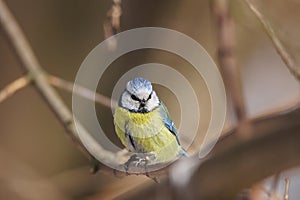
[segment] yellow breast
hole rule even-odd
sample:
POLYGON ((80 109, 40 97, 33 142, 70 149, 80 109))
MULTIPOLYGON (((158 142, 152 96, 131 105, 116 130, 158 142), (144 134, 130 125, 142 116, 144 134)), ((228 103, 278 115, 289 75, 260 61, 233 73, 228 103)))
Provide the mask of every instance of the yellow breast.
POLYGON ((131 136, 133 136, 134 140, 139 148, 137 151, 140 152, 154 152, 157 157, 157 161, 164 162, 172 160, 176 158, 179 153, 181 149, 177 142, 176 138, 165 126, 160 114, 160 107, 157 108, 150 112, 146 113, 137 113, 131 112, 121 107, 117 106, 114 116, 114 121, 116 132, 124 146, 128 148, 128 145, 125 138, 125 132, 129 132, 131 136))

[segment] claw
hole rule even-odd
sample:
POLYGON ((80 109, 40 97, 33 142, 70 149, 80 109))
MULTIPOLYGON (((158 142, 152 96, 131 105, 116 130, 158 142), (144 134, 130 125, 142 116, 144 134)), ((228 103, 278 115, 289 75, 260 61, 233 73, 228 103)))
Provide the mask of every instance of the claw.
POLYGON ((141 167, 146 166, 149 160, 148 161, 147 157, 143 158, 138 158, 138 160, 136 162, 136 167, 141 167))
POLYGON ((129 167, 131 163, 136 161, 137 159, 138 161, 138 158, 136 154, 133 154, 123 165, 123 166, 125 170, 126 174, 128 174, 129 167))
POLYGON ((138 154, 133 154, 123 165, 124 168, 126 173, 128 174, 128 171, 131 163, 135 163, 135 166, 138 167, 143 167, 145 168, 145 172, 147 172, 147 165, 153 161, 156 157, 154 153, 140 153, 138 154))

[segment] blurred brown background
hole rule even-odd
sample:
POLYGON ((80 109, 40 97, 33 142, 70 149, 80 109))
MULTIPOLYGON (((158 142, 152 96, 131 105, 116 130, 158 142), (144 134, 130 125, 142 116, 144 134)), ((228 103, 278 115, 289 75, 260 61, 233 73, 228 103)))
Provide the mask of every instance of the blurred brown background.
MULTIPOLYGON (((87 160, 66 135, 63 128, 33 87, 27 87, 0 105, 0 199, 59 199, 93 199, 110 198, 134 189, 137 185, 145 187, 153 182, 143 177, 128 177, 121 179, 99 173, 95 175, 89 175, 89 164, 87 160)), ((46 71, 70 81, 74 81, 79 66, 88 53, 98 44, 104 40, 103 23, 107 18, 106 14, 111 5, 111 1, 55 0, 32 0, 24 1, 10 0, 6 2, 24 31, 33 48, 36 55, 46 71)), ((299 84, 289 72, 277 54, 272 44, 256 19, 242 1, 231 1, 230 10, 236 24, 236 57, 240 68, 247 109, 250 115, 255 116, 285 106, 298 100, 300 96, 299 84)), ((209 1, 150 0, 122 0, 121 30, 147 26, 154 26, 170 28, 186 34, 199 42, 216 61, 216 38, 215 25, 210 12, 209 1)), ((300 43, 298 38, 300 34, 299 19, 300 0, 264 0, 255 2, 257 6, 270 22, 283 43, 298 65, 300 61, 300 43)), ((191 77, 191 81, 197 84, 200 80, 192 76, 191 69, 175 56, 156 51, 144 50, 123 56, 113 63, 111 70, 103 80, 105 84, 99 86, 99 92, 109 96, 114 83, 123 72, 137 65, 149 62, 158 62, 165 63, 181 71, 191 77)), ((1 28, 0 31, 0 89, 23 74, 18 62, 1 28)), ((176 101, 168 100, 172 94, 162 88, 157 87, 176 122, 179 123, 179 113, 176 101)), ((111 110, 97 105, 97 109, 105 115, 101 121, 107 131, 113 132, 111 110)), ((291 187, 291 196, 300 198, 300 193, 295 188, 300 185, 299 171, 291 173, 294 178, 291 187)), ((58 90, 67 104, 71 107, 71 94, 64 91, 58 90)), ((229 108, 227 127, 233 122, 229 108)), ((199 92, 198 97, 207 102, 207 94, 203 95, 199 92)), ((116 144, 120 145, 114 136, 110 136, 116 144)), ((207 119, 204 118, 203 126, 207 125, 207 119)))

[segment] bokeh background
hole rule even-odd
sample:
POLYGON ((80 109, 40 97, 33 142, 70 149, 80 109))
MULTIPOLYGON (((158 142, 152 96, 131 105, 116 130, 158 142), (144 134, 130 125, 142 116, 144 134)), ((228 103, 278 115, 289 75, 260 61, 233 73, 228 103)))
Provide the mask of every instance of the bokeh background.
MULTIPOLYGON (((34 88, 27 87, 12 97, 0 104, 0 199, 104 199, 117 197, 155 183, 145 177, 133 176, 120 179, 100 172, 95 175, 89 175, 90 163, 66 135, 62 126, 34 88)), ((78 0, 29 0, 25 1, 9 0, 7 4, 23 29, 35 53, 44 69, 49 73, 73 82, 78 69, 83 60, 92 49, 104 39, 103 23, 107 18, 107 13, 112 3, 108 0, 92 0, 88 1, 78 0)), ((248 113, 252 117, 284 107, 300 99, 299 84, 286 68, 260 24, 242 1, 233 0, 229 9, 235 21, 236 39, 235 54, 240 70, 245 100, 248 113)), ((217 63, 217 54, 216 26, 210 11, 210 1, 206 0, 201 1, 193 0, 182 1, 178 0, 151 1, 145 0, 122 0, 121 31, 139 27, 153 26, 169 28, 182 32, 199 42, 217 63)), ((209 121, 209 97, 202 79, 194 74, 191 66, 176 56, 166 52, 151 50, 142 50, 124 55, 112 64, 99 85, 98 91, 110 97, 114 84, 123 73, 135 66, 150 62, 157 62, 169 65, 182 72, 193 84, 199 86, 197 95, 200 100, 201 116, 201 130, 204 131, 209 121)), ((253 2, 270 22, 286 48, 298 65, 300 61, 299 23, 300 17, 300 0, 262 0, 253 2)), ((1 28, 0 31, 0 89, 23 74, 18 61, 1 28)), ((164 87, 155 86, 162 99, 166 102, 176 124, 180 123, 180 110, 173 94, 164 87)), ((108 133, 113 133, 111 110, 98 104, 97 111, 104 117, 99 117, 100 123, 108 133)), ((291 179, 291 199, 300 199, 300 192, 295 188, 300 187, 299 170, 295 169, 286 173, 291 179)), ((71 108, 71 94, 65 91, 57 90, 67 105, 71 108)), ((229 105, 226 127, 230 127, 234 122, 229 105)), ((119 140, 112 134, 108 137, 119 146, 119 140)), ((283 181, 280 181, 280 191, 283 192, 283 181)))

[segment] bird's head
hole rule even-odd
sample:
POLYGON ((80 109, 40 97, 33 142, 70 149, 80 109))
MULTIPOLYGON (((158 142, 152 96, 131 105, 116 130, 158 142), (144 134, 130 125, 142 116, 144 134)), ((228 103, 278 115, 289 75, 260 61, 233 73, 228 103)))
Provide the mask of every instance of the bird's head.
POLYGON ((157 95, 153 89, 151 83, 147 80, 143 78, 135 78, 127 83, 125 91, 122 93, 119 104, 122 107, 133 112, 146 113, 151 111, 155 108, 160 105, 160 101, 157 95))

